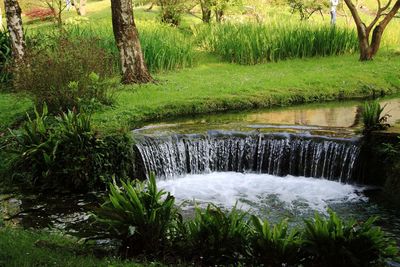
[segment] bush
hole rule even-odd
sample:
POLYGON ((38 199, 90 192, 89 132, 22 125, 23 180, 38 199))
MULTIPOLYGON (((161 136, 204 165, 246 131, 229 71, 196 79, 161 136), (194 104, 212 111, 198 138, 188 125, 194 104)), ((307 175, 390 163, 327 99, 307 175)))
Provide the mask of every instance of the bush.
POLYGON ((362 117, 364 125, 364 133, 368 133, 374 130, 383 130, 389 127, 389 124, 387 124, 387 120, 389 116, 389 114, 383 114, 386 105, 382 107, 381 106, 378 101, 374 101, 370 102, 365 102, 362 111, 362 117))
POLYGON ((115 184, 110 184, 110 189, 109 200, 103 204, 101 208, 96 211, 96 220, 111 227, 113 237, 116 237, 122 241, 121 252, 123 256, 131 256, 143 253, 148 253, 153 254, 162 252, 168 247, 169 239, 169 232, 173 225, 178 212, 174 206, 174 197, 161 190, 157 190, 156 182, 154 175, 150 175, 148 183, 136 181, 128 182, 122 182, 122 189, 115 184))
POLYGON ((252 216, 251 219, 253 225, 251 237, 251 249, 254 263, 263 265, 264 266, 295 266, 295 264, 300 262, 302 254, 300 252, 302 241, 300 232, 295 229, 289 229, 287 221, 283 221, 271 227, 267 220, 261 221, 257 216, 252 216))
POLYGON ((384 264, 385 260, 396 256, 398 251, 395 242, 386 238, 383 231, 378 227, 372 226, 377 218, 373 216, 363 223, 359 223, 354 220, 347 221, 347 222, 340 220, 334 212, 329 211, 329 218, 325 219, 316 214, 313 220, 305 220, 306 226, 304 232, 304 250, 309 253, 314 266, 370 266, 373 264, 384 264))
POLYGON ((132 153, 131 141, 126 137, 120 139, 112 138, 102 139, 92 130, 89 116, 72 111, 65 113, 56 118, 56 121, 47 115, 47 108, 45 104, 41 115, 35 108, 35 119, 29 118, 21 130, 13 132, 15 143, 15 153, 17 157, 12 167, 15 181, 25 188, 30 188, 38 191, 47 190, 59 191, 82 192, 103 187, 113 173, 122 176, 131 174, 133 157, 132 153), (131 161, 129 163, 128 155, 129 153, 131 161))
POLYGON ((170 24, 175 26, 179 25, 181 21, 181 17, 184 10, 184 4, 182 0, 160 0, 159 2, 161 7, 160 14, 161 22, 163 23, 170 24))
POLYGON ((357 51, 358 47, 358 42, 357 37, 354 31, 344 28, 324 26, 314 26, 311 24, 298 23, 294 24, 289 23, 285 24, 280 23, 264 25, 265 24, 235 24, 227 23, 208 26, 208 24, 193 28, 194 34, 203 48, 220 56, 227 61, 236 63, 249 65, 295 58, 337 55, 357 51))
POLYGON ((233 264, 245 260, 248 255, 248 239, 250 232, 249 226, 245 218, 248 214, 240 211, 234 207, 230 212, 225 212, 218 207, 213 205, 209 205, 203 212, 200 208, 196 208, 194 220, 187 222, 188 233, 187 240, 187 251, 195 261, 206 265, 223 264, 233 264))
POLYGON ((26 12, 25 15, 32 20, 34 20, 38 19, 42 21, 43 21, 54 18, 55 14, 54 10, 53 10, 49 8, 45 8, 35 7, 37 8, 33 8, 26 12))
POLYGON ((109 89, 111 86, 101 79, 112 75, 111 57, 105 50, 99 47, 97 40, 93 38, 89 39, 72 38, 66 34, 57 35, 52 37, 45 36, 37 37, 42 39, 31 38, 29 41, 30 47, 27 51, 26 56, 26 63, 20 68, 15 76, 15 89, 33 95, 36 105, 40 106, 46 101, 50 113, 54 114, 63 111, 75 108, 79 109, 83 103, 94 101, 101 104, 109 105, 112 101, 112 97, 109 89))

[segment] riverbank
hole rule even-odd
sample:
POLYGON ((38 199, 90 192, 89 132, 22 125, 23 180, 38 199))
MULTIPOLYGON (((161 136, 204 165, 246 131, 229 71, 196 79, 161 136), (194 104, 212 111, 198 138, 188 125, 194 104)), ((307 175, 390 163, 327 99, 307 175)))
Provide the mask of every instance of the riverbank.
MULTIPOLYGON (((400 92, 400 54, 393 51, 383 51, 376 59, 370 62, 359 62, 356 55, 347 55, 323 58, 297 59, 275 63, 247 66, 218 62, 216 58, 209 55, 196 67, 154 75, 158 82, 154 84, 120 86, 114 90, 116 101, 112 107, 105 107, 93 114, 93 122, 96 128, 102 131, 114 131, 121 128, 131 129, 152 121, 185 115, 191 115, 274 107, 333 100, 341 100, 359 98, 377 97, 400 92)), ((15 119, 24 114, 32 105, 26 99, 22 100, 14 95, 0 93, 0 132, 11 126, 15 119)))

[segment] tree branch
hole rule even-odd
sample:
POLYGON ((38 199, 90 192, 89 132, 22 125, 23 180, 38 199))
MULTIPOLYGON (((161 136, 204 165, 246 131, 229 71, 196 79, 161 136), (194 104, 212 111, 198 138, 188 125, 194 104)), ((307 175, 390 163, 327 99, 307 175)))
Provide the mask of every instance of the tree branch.
POLYGON ((363 23, 360 17, 356 8, 352 2, 351 0, 344 0, 352 15, 354 19, 357 26, 358 27, 360 27, 363 23))

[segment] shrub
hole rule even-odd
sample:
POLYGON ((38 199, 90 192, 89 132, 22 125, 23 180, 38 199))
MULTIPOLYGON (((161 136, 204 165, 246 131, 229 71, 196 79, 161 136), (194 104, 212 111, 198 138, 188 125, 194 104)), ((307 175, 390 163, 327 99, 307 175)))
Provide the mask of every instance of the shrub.
POLYGON ((41 36, 39 40, 32 38, 28 41, 31 45, 26 54, 26 64, 19 69, 15 79, 15 89, 33 95, 36 105, 40 106, 46 101, 50 113, 56 113, 70 109, 77 108, 79 109, 81 104, 89 102, 93 100, 98 103, 109 105, 112 101, 110 90, 110 84, 107 84, 102 78, 112 75, 112 68, 110 63, 111 57, 104 49, 100 48, 95 38, 87 39, 71 38, 70 36, 61 34, 53 37, 41 36))
POLYGON ((194 34, 203 48, 220 56, 225 60, 231 62, 250 65, 293 58, 301 58, 308 57, 337 55, 357 51, 358 45, 357 37, 354 31, 344 28, 324 26, 315 26, 311 24, 300 23, 294 24, 289 23, 285 24, 280 23, 267 25, 250 23, 240 24, 225 23, 210 26, 206 25, 193 28, 194 34))
POLYGON ((362 111, 362 117, 364 125, 364 133, 367 133, 374 130, 381 130, 385 129, 389 127, 389 124, 387 124, 387 120, 389 116, 389 114, 383 114, 384 108, 385 110, 386 105, 382 107, 381 106, 378 101, 373 101, 371 102, 365 102, 362 111))
POLYGON ((255 263, 265 266, 293 266, 301 261, 301 256, 300 249, 302 241, 301 236, 299 231, 295 229, 289 229, 287 221, 282 221, 274 226, 270 226, 267 220, 261 221, 257 216, 252 216, 251 219, 253 225, 251 237, 251 249, 253 258, 255 263))
POLYGON ((12 53, 10 40, 8 31, 2 31, 0 28, 0 84, 3 86, 7 84, 10 81, 11 77, 11 73, 9 70, 11 63, 12 57, 12 53))
POLYGON ((175 198, 162 190, 157 189, 156 183, 154 175, 150 175, 149 182, 143 182, 136 181, 128 182, 122 182, 122 189, 115 184, 110 184, 110 189, 109 200, 104 203, 96 213, 96 220, 109 226, 112 231, 113 235, 122 241, 121 253, 125 256, 131 256, 146 252, 147 253, 158 253, 163 251, 168 246, 169 238, 169 231, 173 227, 174 221, 177 215, 177 211, 174 205, 175 198))
POLYGON ((160 13, 161 22, 172 25, 177 26, 179 25, 181 21, 181 17, 184 10, 184 4, 182 0, 160 0, 159 3, 161 8, 160 13))
POLYGON ((347 221, 347 222, 340 220, 334 212, 329 211, 329 218, 325 219, 316 214, 313 220, 305 220, 306 226, 304 232, 304 248, 310 255, 314 266, 370 266, 373 264, 383 264, 386 259, 396 256, 397 252, 397 248, 395 242, 386 238, 383 231, 378 227, 372 226, 377 218, 373 216, 363 223, 359 223, 354 220, 347 221))
POLYGON ((248 214, 240 211, 234 207, 230 212, 225 212, 218 207, 213 205, 209 205, 204 211, 196 207, 195 218, 187 223, 187 229, 188 233, 187 240, 187 250, 195 261, 206 265, 223 264, 234 264, 245 259, 248 255, 248 248, 249 226, 245 218, 248 214))
POLYGON ((49 8, 45 8, 35 7, 37 8, 33 8, 26 12, 25 15, 32 20, 34 20, 38 19, 42 21, 43 21, 54 18, 55 14, 54 10, 53 10, 49 8))
MULTIPOLYGON (((13 170, 15 181, 25 188, 31 188, 39 191, 44 190, 82 192, 103 187, 108 178, 113 174, 123 175, 129 174, 133 164, 128 159, 128 154, 133 153, 130 140, 124 137, 120 140, 111 137, 103 139, 93 132, 90 122, 90 117, 84 114, 71 111, 62 114, 55 120, 47 115, 47 108, 44 104, 42 114, 35 109, 35 118, 31 119, 28 115, 28 120, 21 130, 13 132, 15 143, 15 153, 17 157, 13 165, 13 170)), ((130 155, 131 161, 134 157, 130 155)))

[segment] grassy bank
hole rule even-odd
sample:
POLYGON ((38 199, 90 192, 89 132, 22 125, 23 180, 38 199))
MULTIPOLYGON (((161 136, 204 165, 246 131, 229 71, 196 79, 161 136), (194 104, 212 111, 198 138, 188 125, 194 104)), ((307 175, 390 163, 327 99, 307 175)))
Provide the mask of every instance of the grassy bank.
POLYGON ((114 107, 107 108, 93 115, 95 125, 102 129, 113 129, 123 127, 135 127, 145 122, 182 115, 211 113, 215 112, 265 107, 284 106, 293 104, 332 100, 377 96, 383 93, 388 94, 400 91, 400 55, 387 52, 383 53, 372 62, 359 62, 356 55, 348 55, 333 57, 283 61, 278 63, 249 66, 243 66, 219 62, 209 63, 211 59, 207 58, 206 62, 194 68, 157 75, 158 83, 139 86, 124 86, 119 89, 116 95, 117 100, 114 107))
POLYGON ((115 266, 128 267, 151 266, 160 266, 157 264, 139 264, 131 261, 127 262, 112 258, 106 258, 100 259, 96 258, 90 250, 70 239, 57 235, 41 232, 37 232, 18 229, 0 228, 0 266, 14 267, 49 266, 80 266, 84 267, 97 266, 115 266))
MULTIPOLYGON (((392 52, 383 52, 371 62, 359 62, 356 55, 349 55, 321 58, 282 61, 277 63, 247 66, 218 62, 215 58, 208 56, 196 67, 173 72, 161 73, 155 76, 158 80, 157 84, 122 86, 116 89, 116 101, 114 106, 104 108, 93 115, 94 124, 98 129, 110 131, 123 127, 130 128, 141 125, 146 122, 183 115, 212 113, 233 110, 244 110, 254 108, 281 106, 330 100, 358 98, 363 97, 378 96, 382 93, 388 94, 400 92, 400 55, 392 52)), ((15 95, 1 93, 0 98, 0 130, 4 131, 8 127, 32 105, 28 100, 14 97, 15 95)))

